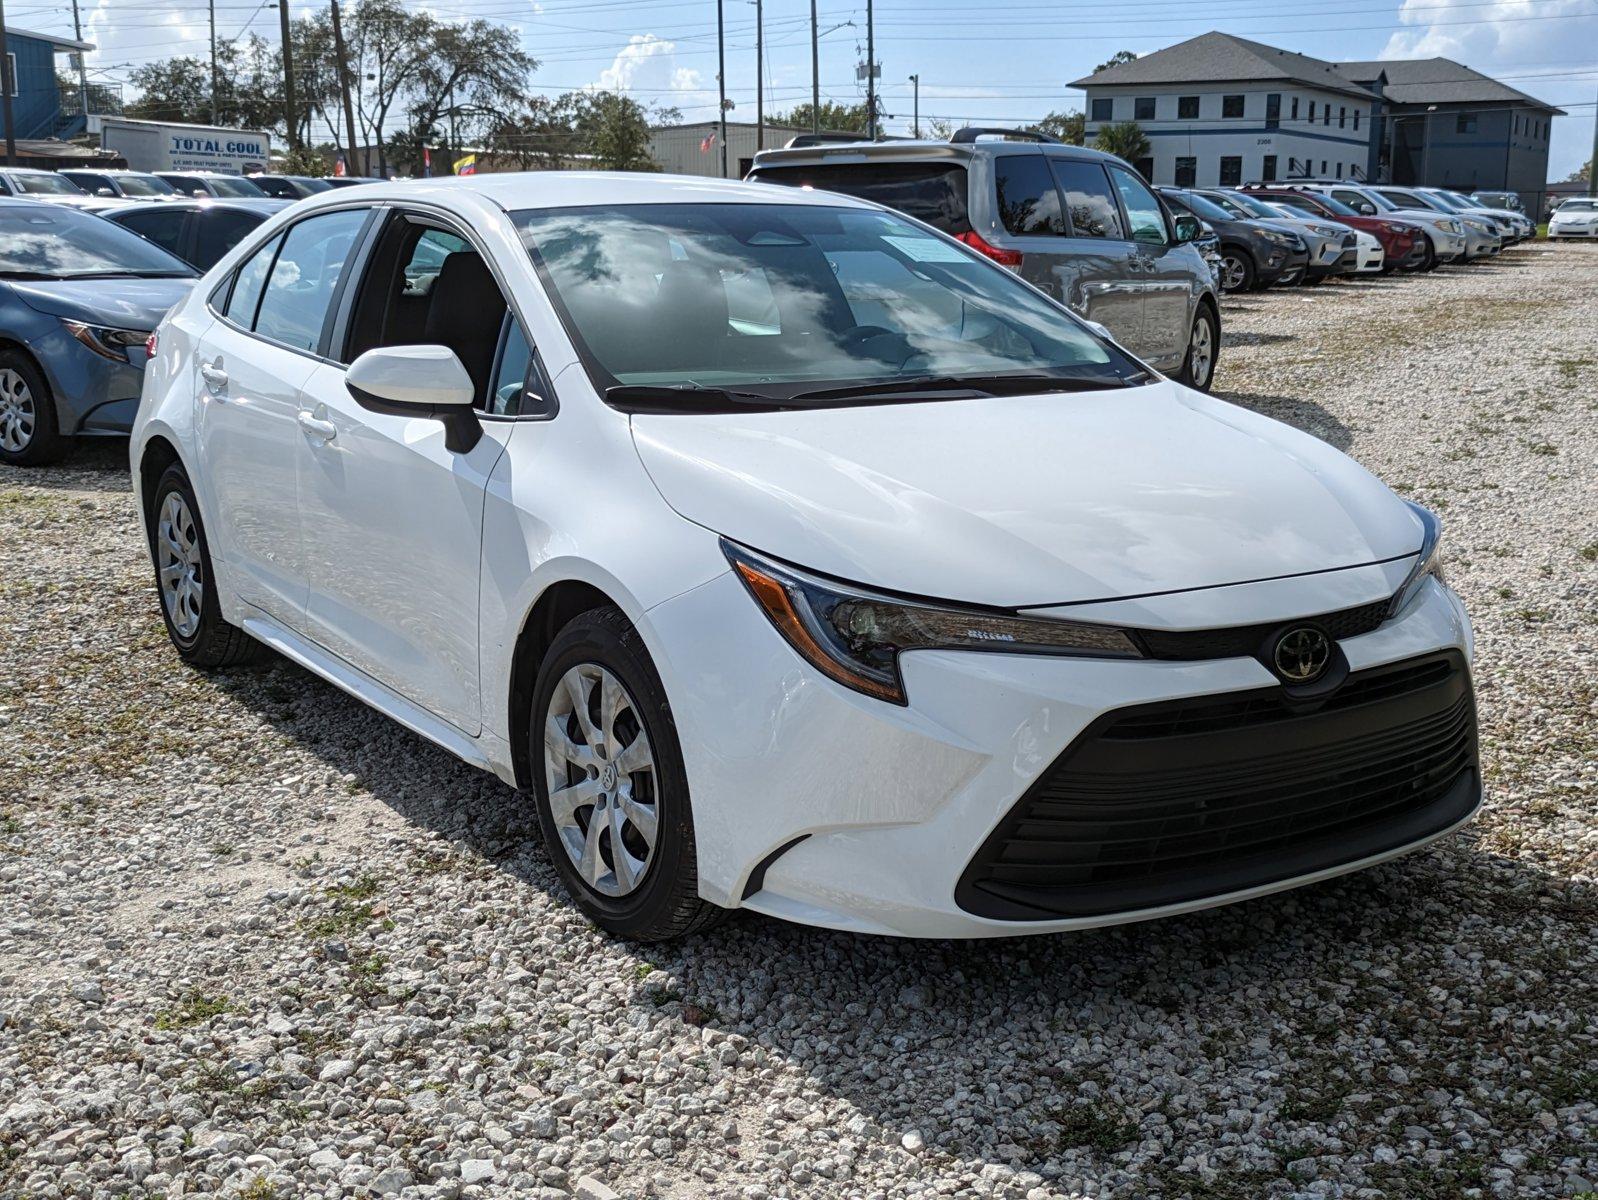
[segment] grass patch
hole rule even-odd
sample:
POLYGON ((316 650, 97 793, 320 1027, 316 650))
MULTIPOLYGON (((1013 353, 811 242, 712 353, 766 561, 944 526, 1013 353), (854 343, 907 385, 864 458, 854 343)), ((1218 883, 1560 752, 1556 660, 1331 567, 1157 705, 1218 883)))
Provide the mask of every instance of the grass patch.
POLYGON ((1058 1117, 1061 1128, 1055 1140, 1057 1149, 1076 1147, 1090 1148, 1106 1154, 1111 1153, 1137 1141, 1139 1136, 1138 1126, 1124 1117, 1093 1106, 1073 1106, 1058 1117))
MULTIPOLYGON (((378 880, 371 876, 363 876, 352 883, 326 889, 326 893, 334 902, 332 911, 319 917, 301 922, 301 928, 314 937, 327 938, 359 932, 383 915, 372 900, 379 890, 378 880)), ((385 921, 385 928, 392 928, 392 922, 385 921)))
POLYGON ((177 1007, 157 1014, 155 1021, 155 1029, 169 1031, 188 1028, 203 1023, 232 1010, 232 1006, 227 996, 210 997, 196 991, 188 994, 177 1007))

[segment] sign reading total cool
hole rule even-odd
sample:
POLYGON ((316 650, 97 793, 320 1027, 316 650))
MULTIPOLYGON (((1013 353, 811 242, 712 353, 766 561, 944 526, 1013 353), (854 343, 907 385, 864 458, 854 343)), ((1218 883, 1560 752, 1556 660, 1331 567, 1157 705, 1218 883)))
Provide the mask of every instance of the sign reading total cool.
POLYGON ((265 132, 129 119, 118 117, 96 117, 100 127, 102 145, 123 155, 132 169, 150 171, 206 171, 237 175, 265 171, 269 163, 270 139, 265 132))

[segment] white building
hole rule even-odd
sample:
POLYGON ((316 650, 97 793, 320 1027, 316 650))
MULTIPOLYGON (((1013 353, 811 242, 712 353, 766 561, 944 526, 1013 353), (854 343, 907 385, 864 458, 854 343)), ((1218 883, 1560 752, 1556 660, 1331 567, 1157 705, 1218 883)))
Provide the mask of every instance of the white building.
MULTIPOLYGON (((665 173, 715 177, 721 176, 720 123, 714 120, 671 126, 657 127, 650 132, 649 154, 665 173)), ((793 136, 810 131, 783 126, 765 125, 763 140, 755 123, 728 121, 727 126, 727 178, 741 179, 749 170, 757 150, 780 148, 793 136)))
POLYGON ((1072 83, 1087 93, 1085 135, 1090 146, 1102 124, 1135 120, 1149 140, 1152 154, 1134 164, 1151 182, 1181 186, 1213 187, 1297 177, 1374 178, 1377 172, 1378 96, 1339 73, 1333 64, 1214 31, 1072 83))

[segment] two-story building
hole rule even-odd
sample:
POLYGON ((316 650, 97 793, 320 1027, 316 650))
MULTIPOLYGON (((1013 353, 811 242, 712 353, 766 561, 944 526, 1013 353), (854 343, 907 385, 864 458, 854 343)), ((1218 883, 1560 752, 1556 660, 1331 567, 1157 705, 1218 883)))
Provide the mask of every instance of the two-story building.
MULTIPOLYGON (((85 133, 84 115, 76 102, 70 111, 65 112, 58 80, 58 56, 92 51, 95 47, 90 43, 16 28, 7 24, 5 28, 7 45, 6 79, 9 86, 15 139, 65 139, 85 133)), ((0 135, 5 127, 0 122, 0 135)))
POLYGON ((1211 32, 1073 82, 1086 93, 1085 138, 1090 145, 1105 123, 1137 122, 1151 149, 1136 165, 1154 183, 1182 186, 1230 186, 1245 182, 1324 177, 1520 192, 1529 212, 1538 209, 1547 169, 1549 122, 1562 111, 1448 59, 1332 63, 1223 33, 1211 32))

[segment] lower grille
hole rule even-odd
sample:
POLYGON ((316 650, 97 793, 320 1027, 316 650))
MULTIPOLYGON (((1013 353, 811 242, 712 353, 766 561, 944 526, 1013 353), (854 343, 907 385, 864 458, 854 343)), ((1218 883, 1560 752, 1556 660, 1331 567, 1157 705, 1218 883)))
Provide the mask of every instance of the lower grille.
POLYGON ((1475 707, 1464 660, 1452 652, 1358 672, 1315 711, 1295 710, 1280 687, 1149 705, 1107 713, 1073 742, 1008 813, 968 866, 956 889, 958 904, 976 915, 1011 921, 1088 916, 1175 904, 1296 877, 1406 845, 1464 819, 1479 798, 1475 707))

